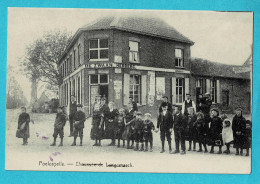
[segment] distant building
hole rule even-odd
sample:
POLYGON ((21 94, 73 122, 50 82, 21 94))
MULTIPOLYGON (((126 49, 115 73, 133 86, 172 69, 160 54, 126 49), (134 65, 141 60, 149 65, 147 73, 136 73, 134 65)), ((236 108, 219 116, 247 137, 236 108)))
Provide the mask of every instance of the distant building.
MULTIPOLYGON (((58 67, 63 78, 63 82, 59 91, 59 97, 61 105, 68 105, 71 95, 76 96, 77 102, 82 104, 86 113, 91 113, 92 106, 95 100, 96 95, 106 96, 109 101, 113 101, 118 108, 128 104, 130 95, 136 101, 141 111, 157 112, 162 96, 166 95, 173 104, 181 105, 185 98, 185 93, 191 93, 194 101, 198 93, 210 91, 215 103, 224 103, 228 102, 228 106, 233 108, 235 97, 230 97, 239 86, 250 87, 250 82, 249 78, 229 76, 234 74, 230 73, 222 74, 221 70, 215 73, 212 71, 212 67, 221 65, 213 64, 196 59, 191 61, 190 47, 195 43, 189 39, 160 19, 152 17, 130 16, 112 16, 102 18, 78 30, 59 61, 58 67), (222 92, 224 89, 224 81, 233 85, 233 89, 227 88, 228 92, 222 92), (200 92, 198 88, 200 84, 195 83, 201 79, 202 85, 200 92), (225 94, 229 97, 229 101, 223 99, 225 94), (208 68, 207 72, 201 69, 200 66, 208 68)), ((243 95, 236 98, 244 99, 243 95)))

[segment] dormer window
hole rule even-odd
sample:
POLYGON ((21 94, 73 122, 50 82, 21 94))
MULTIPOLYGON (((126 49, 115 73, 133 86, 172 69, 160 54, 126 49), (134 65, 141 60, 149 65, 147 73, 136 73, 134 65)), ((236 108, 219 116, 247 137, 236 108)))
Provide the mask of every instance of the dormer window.
POLYGON ((175 66, 178 67, 182 67, 180 68, 184 67, 184 58, 183 49, 175 49, 175 66))
POLYGON ((139 63, 140 62, 139 59, 139 43, 135 41, 129 41, 129 62, 135 63, 139 63))

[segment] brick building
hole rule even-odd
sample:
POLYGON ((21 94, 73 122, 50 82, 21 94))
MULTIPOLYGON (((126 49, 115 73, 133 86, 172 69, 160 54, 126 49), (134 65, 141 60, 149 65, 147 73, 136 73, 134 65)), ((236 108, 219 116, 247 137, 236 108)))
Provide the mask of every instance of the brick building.
MULTIPOLYGON (((190 47, 195 43, 184 36, 175 29, 163 21, 158 18, 138 16, 113 16, 100 19, 79 29, 73 37, 71 42, 60 59, 58 67, 63 78, 63 82, 60 88, 60 104, 66 106, 70 100, 70 95, 76 96, 77 102, 82 104, 85 112, 90 113, 96 95, 106 96, 109 101, 114 101, 118 109, 128 104, 129 96, 132 96, 137 103, 141 111, 145 111, 156 112, 161 101, 161 96, 167 95, 173 104, 181 105, 184 99, 186 93, 191 93, 195 101, 198 90, 195 82, 201 78, 206 79, 203 85, 208 87, 201 88, 201 93, 210 90, 215 89, 220 91, 220 87, 225 80, 228 86, 229 80, 234 81, 234 85, 249 85, 249 93, 250 91, 250 80, 246 78, 222 76, 221 72, 216 74, 201 73, 198 69, 203 62, 196 64, 196 60, 191 60, 190 47), (212 83, 215 88, 210 86, 209 81, 205 78, 216 79, 216 83, 212 83)), ((221 95, 216 92, 218 99, 214 95, 216 103, 221 103, 221 95)), ((229 100, 229 106, 233 104, 233 100, 229 100)), ((238 98, 244 98, 243 94, 238 98)))

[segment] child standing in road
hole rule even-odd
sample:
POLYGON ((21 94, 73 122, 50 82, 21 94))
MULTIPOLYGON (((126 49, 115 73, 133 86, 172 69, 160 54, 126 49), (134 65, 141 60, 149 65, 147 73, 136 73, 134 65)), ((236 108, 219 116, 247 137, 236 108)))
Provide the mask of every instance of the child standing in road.
POLYGON ((153 150, 153 137, 152 130, 155 130, 155 127, 152 121, 151 120, 151 115, 150 113, 146 113, 144 116, 144 124, 143 133, 145 144, 145 150, 144 150, 145 152, 148 151, 148 141, 150 144, 150 152, 154 151, 153 150))

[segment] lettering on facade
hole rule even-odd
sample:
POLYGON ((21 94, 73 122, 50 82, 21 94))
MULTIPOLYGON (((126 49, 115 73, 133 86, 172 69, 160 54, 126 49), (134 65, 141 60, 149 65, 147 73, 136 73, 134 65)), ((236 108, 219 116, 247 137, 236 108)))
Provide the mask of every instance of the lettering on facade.
POLYGON ((96 68, 94 69, 103 68, 125 68, 132 69, 136 69, 135 66, 136 65, 130 64, 114 63, 95 63, 91 64, 86 64, 85 67, 88 68, 96 68))

